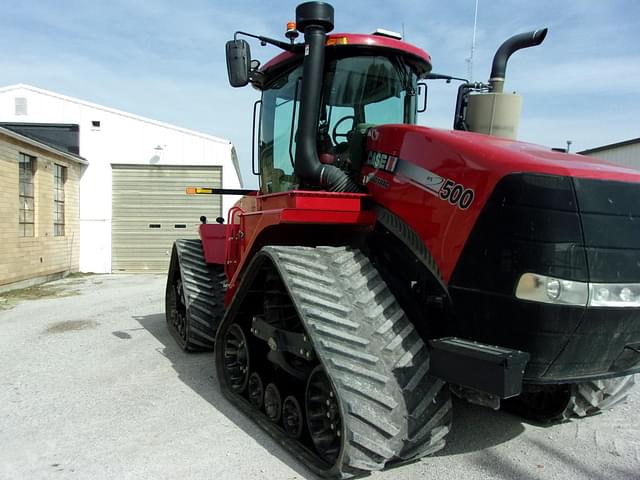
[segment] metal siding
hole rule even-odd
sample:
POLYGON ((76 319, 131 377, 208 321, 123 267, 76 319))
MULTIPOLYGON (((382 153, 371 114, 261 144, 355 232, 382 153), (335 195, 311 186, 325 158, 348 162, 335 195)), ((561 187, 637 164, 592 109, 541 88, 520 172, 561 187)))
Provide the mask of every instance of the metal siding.
POLYGON ((112 272, 143 272, 150 271, 163 272, 167 271, 173 240, 180 238, 198 238, 199 217, 204 214, 210 222, 221 215, 221 197, 217 195, 185 195, 186 186, 209 186, 221 188, 222 167, 216 166, 163 166, 141 165, 112 165, 112 272), (175 224, 187 224, 185 229, 175 228, 175 224), (150 228, 150 224, 159 224, 161 228, 150 228))
POLYGON ((613 147, 611 149, 603 150, 593 153, 588 153, 587 155, 605 160, 612 163, 636 169, 640 169, 640 144, 636 143, 635 144, 613 147))

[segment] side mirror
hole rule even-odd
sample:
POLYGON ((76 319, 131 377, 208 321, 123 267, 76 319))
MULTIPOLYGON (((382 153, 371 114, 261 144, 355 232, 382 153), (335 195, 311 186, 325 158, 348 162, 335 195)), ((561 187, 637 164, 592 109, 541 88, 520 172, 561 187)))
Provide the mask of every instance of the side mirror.
POLYGON ((418 98, 422 100, 422 104, 418 107, 417 111, 418 113, 422 113, 426 111, 427 109, 428 85, 425 82, 419 82, 418 85, 418 98))
POLYGON ((232 87, 241 87, 246 86, 249 82, 249 75, 251 63, 251 57, 249 44, 244 40, 231 40, 226 43, 226 58, 229 82, 232 87))

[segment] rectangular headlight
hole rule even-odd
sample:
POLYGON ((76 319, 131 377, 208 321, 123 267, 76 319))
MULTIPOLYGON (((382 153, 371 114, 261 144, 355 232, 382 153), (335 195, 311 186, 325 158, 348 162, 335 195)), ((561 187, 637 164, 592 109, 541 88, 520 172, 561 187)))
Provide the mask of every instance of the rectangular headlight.
POLYGON ((600 307, 640 307, 640 284, 617 284, 595 283, 590 283, 589 306, 600 307))
POLYGON ((588 300, 589 290, 587 283, 554 278, 548 276, 530 273, 526 273, 521 276, 516 289, 516 297, 520 299, 547 303, 569 305, 580 305, 585 306, 588 300))
POLYGON ((640 284, 591 283, 568 280, 532 273, 525 273, 520 278, 517 285, 515 295, 519 299, 554 304, 597 307, 640 307, 640 284))

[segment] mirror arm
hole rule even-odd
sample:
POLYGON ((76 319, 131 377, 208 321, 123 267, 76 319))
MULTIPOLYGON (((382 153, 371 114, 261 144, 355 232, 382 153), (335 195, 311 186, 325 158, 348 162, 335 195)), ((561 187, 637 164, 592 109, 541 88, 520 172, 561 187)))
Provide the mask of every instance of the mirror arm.
POLYGON ((262 45, 269 44, 290 52, 296 53, 303 51, 303 44, 292 44, 269 38, 269 37, 260 36, 241 31, 236 31, 234 34, 234 40, 237 40, 238 35, 242 35, 253 38, 258 39, 262 45))
POLYGON ((463 78, 451 76, 443 74, 434 73, 430 73, 423 77, 423 78, 427 80, 435 80, 437 79, 446 80, 448 84, 451 80, 461 81, 464 83, 469 83, 469 80, 463 78))

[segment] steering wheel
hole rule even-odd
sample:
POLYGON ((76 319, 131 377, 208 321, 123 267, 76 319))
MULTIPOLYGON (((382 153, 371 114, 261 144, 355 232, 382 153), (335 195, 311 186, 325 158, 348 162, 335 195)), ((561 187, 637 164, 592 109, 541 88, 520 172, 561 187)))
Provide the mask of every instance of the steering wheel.
POLYGON ((332 131, 332 139, 335 145, 342 143, 338 141, 338 137, 344 137, 348 143, 352 131, 355 125, 355 116, 349 115, 340 119, 335 125, 332 131), (352 120, 352 126, 347 133, 337 133, 338 128, 341 124, 348 120, 352 120))

